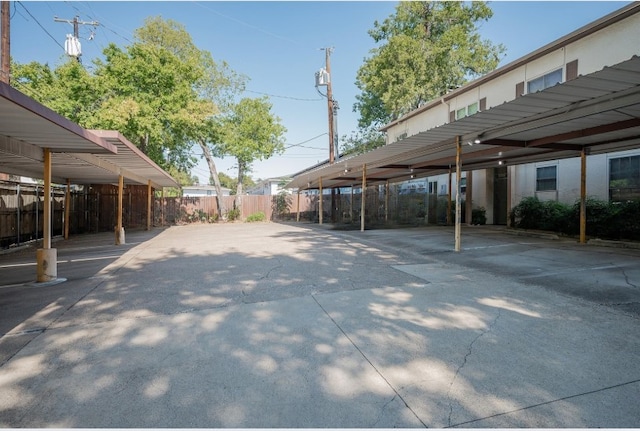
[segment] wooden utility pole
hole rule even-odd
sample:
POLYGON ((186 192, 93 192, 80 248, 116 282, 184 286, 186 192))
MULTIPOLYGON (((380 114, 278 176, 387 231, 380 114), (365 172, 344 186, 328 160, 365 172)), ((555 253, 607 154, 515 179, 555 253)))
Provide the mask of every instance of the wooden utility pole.
MULTIPOLYGON (((73 20, 65 19, 61 19, 57 17, 53 17, 55 22, 61 22, 66 23, 73 24, 73 30, 74 28, 73 36, 77 42, 79 38, 79 25, 90 25, 95 27, 99 25, 99 22, 95 21, 79 21, 78 16, 74 16, 73 20)), ((81 51, 77 56, 71 54, 67 51, 67 55, 74 56, 80 62, 81 51)))
POLYGON ((0 54, 1 58, 0 63, 0 81, 10 85, 10 3, 6 0, 2 0, 0 13, 1 15, 1 21, 0 25, 1 39, 0 54))
MULTIPOLYGON (((333 164, 335 161, 335 139, 334 116, 335 113, 334 108, 334 102, 332 94, 332 85, 330 56, 334 48, 328 48, 324 48, 325 52, 325 69, 329 78, 327 84, 328 119, 329 137, 329 164, 333 164)), ((334 224, 337 220, 336 202, 336 193, 335 188, 331 188, 331 219, 334 224)))
POLYGON ((334 125, 333 127, 334 120, 333 116, 334 116, 333 106, 334 104, 332 96, 332 84, 330 58, 333 48, 325 48, 325 68, 329 78, 327 85, 328 116, 329 136, 329 163, 333 164, 335 160, 334 149, 334 125))

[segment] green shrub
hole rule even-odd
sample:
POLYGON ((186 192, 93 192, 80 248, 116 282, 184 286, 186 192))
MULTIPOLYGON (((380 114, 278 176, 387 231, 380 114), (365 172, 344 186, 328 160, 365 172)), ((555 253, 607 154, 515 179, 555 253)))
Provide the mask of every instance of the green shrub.
POLYGON ((472 224, 475 225, 485 225, 487 220, 486 215, 486 209, 483 207, 480 207, 472 209, 472 224))
POLYGON ((510 213, 511 225, 518 228, 527 229, 538 229, 538 222, 542 217, 542 204, 538 198, 534 196, 535 197, 527 197, 522 199, 519 204, 512 209, 510 213))
MULTIPOLYGON (((607 202, 591 197, 586 199, 586 235, 595 238, 618 240, 640 240, 640 200, 621 202, 607 202)), ((580 231, 580 199, 571 206, 553 201, 541 202, 535 197, 529 197, 522 200, 510 213, 512 226, 525 229, 548 230, 572 236, 578 235, 580 231)))
POLYGON ((239 219, 241 214, 240 215, 240 210, 236 208, 234 208, 227 211, 226 216, 228 221, 234 221, 239 219))
POLYGON ((260 211, 250 215, 246 218, 246 222, 261 222, 266 220, 266 216, 264 212, 260 211))

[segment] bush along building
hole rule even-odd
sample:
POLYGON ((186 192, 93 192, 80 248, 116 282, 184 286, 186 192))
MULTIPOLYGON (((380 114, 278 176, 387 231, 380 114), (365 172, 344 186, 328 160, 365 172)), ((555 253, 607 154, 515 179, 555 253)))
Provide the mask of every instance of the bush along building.
POLYGON ((306 189, 345 187, 374 187, 400 190, 399 195, 421 193, 446 197, 455 205, 465 203, 461 219, 471 222, 473 209, 482 209, 487 224, 519 226, 522 216, 521 202, 537 206, 540 211, 560 214, 558 223, 567 218, 561 230, 570 233, 579 232, 583 241, 588 215, 593 226, 595 215, 605 207, 611 221, 632 214, 638 219, 637 206, 628 203, 640 199, 640 47, 640 3, 632 3, 432 101, 384 126, 387 145, 364 154, 342 159, 331 165, 316 166, 296 174, 289 186, 306 189), (579 216, 573 221, 571 214, 579 216))

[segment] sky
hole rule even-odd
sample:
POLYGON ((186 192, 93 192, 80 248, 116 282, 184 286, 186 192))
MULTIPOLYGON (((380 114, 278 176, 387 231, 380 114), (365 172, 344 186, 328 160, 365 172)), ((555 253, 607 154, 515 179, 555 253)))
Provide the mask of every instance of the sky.
MULTIPOLYGON (((253 163, 252 179, 264 179, 291 175, 329 158, 327 102, 315 87, 315 73, 325 65, 325 48, 332 48, 330 60, 333 97, 338 103, 338 136, 348 135, 357 130, 358 113, 352 109, 360 90, 355 85, 357 71, 375 45, 368 33, 376 20, 380 22, 394 13, 397 2, 381 1, 281 1, 181 1, 31 1, 11 2, 11 55, 14 61, 48 63, 52 68, 65 61, 64 42, 67 34, 74 33, 72 24, 58 20, 72 20, 76 15, 81 22, 99 22, 97 26, 86 24, 79 27, 83 65, 91 71, 93 58, 102 58, 102 51, 110 42, 124 48, 133 42, 135 30, 143 26, 146 18, 157 16, 175 21, 183 25, 199 49, 209 51, 216 61, 225 61, 235 71, 249 77, 245 97, 269 97, 273 112, 286 128, 284 154, 253 163)), ((507 50, 499 66, 507 64, 629 3, 613 1, 492 1, 493 18, 478 25, 480 34, 495 44, 503 44, 507 50)), ((216 159, 217 170, 236 178, 236 167, 233 158, 216 159)), ((208 182, 209 172, 199 150, 195 149, 193 154, 202 159, 192 171, 204 183, 208 182)))

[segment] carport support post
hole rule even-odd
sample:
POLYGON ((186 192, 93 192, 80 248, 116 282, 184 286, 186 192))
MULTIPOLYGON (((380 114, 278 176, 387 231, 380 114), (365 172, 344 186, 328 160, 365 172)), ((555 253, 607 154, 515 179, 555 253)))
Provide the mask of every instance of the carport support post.
POLYGON ((151 221, 152 199, 152 189, 151 180, 148 180, 147 195, 147 225, 146 230, 150 230, 151 228, 151 221))
MULTIPOLYGON (((461 140, 459 135, 456 138, 456 196, 455 219, 455 251, 459 252, 461 248, 461 140)), ((451 179, 451 173, 450 176, 451 179)))
POLYGON ((361 231, 365 231, 365 219, 366 197, 366 164, 364 164, 363 167, 362 181, 361 198, 361 212, 360 216, 361 222, 361 231))
POLYGON ((451 212, 452 190, 452 169, 450 165, 449 167, 448 178, 448 198, 447 205, 446 222, 447 226, 451 226, 451 212))
POLYGON ((296 217, 296 221, 299 222, 300 220, 300 190, 298 187, 297 194, 297 206, 296 217))
POLYGON ((388 223, 388 219, 389 199, 389 180, 386 181, 385 190, 385 224, 388 223))
POLYGON ((507 213, 506 215, 507 227, 511 227, 511 219, 510 214, 511 210, 512 180, 512 170, 510 166, 508 166, 506 170, 507 179, 507 200, 506 198, 507 204, 507 213))
POLYGON ((323 225, 323 192, 322 181, 322 177, 320 177, 319 180, 319 225, 323 225))
POLYGON ((67 179, 66 189, 65 193, 64 214, 64 239, 67 240, 69 236, 70 209, 70 189, 71 185, 70 183, 70 179, 67 179))
POLYGON ((118 188, 117 207, 117 216, 115 234, 115 245, 120 245, 125 243, 124 239, 124 235, 122 223, 123 209, 123 196, 124 182, 124 178, 121 173, 119 176, 118 188))
POLYGON ((472 212, 473 208, 472 207, 472 185, 473 177, 471 169, 470 171, 467 171, 466 180, 466 185, 465 208, 465 216, 467 225, 473 225, 472 212))
POLYGON ((586 148, 583 148, 581 152, 581 168, 580 191, 580 229, 579 244, 586 244, 586 157, 587 155, 586 148))
POLYGON ((350 197, 349 214, 349 218, 351 224, 353 221, 353 206, 354 190, 353 183, 350 188, 350 197))
POLYGON ((57 250, 51 248, 51 167, 51 153, 49 148, 44 148, 44 187, 43 226, 43 248, 37 249, 36 253, 37 265, 37 282, 47 282, 56 280, 57 276, 57 250))

